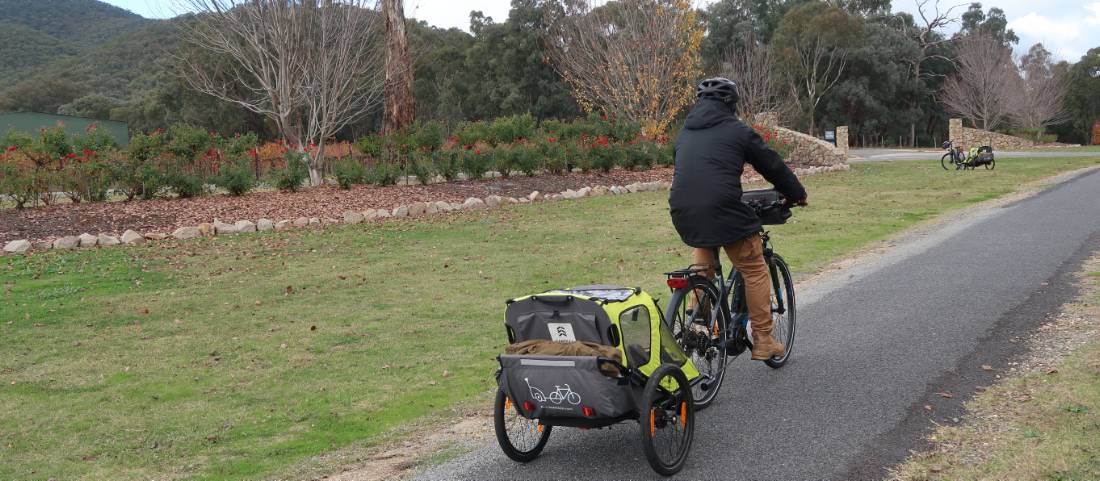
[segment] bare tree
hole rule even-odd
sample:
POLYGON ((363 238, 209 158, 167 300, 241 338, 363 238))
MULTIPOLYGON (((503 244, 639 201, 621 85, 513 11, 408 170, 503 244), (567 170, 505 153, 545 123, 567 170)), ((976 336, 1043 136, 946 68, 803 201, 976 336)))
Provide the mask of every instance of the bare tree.
POLYGON ((414 119, 415 111, 413 88, 414 82, 412 64, 408 47, 403 8, 403 0, 382 0, 385 19, 386 37, 385 76, 385 103, 383 121, 383 132, 390 132, 398 130, 412 123, 414 119))
POLYGON ((1013 118, 1019 126, 1035 131, 1037 141, 1046 127, 1064 122, 1070 118, 1070 113, 1064 102, 1069 87, 1068 78, 1068 65, 1053 63, 1050 52, 1046 50, 1042 44, 1036 44, 1021 58, 1020 67, 1022 74, 1021 91, 1017 98, 1018 103, 1013 110, 1013 118))
POLYGON ((789 92, 776 77, 776 65, 774 57, 770 49, 756 38, 755 34, 750 32, 743 40, 743 47, 731 49, 725 56, 722 66, 723 74, 737 82, 739 93, 739 115, 745 119, 752 119, 756 114, 773 111, 780 112, 790 108, 789 92))
POLYGON ((985 130, 993 130, 1009 121, 1016 107, 1014 98, 1018 95, 1021 81, 1010 50, 994 37, 982 34, 974 34, 959 39, 957 45, 957 73, 946 81, 940 97, 948 109, 966 118, 974 125, 985 130))
POLYGON ((361 0, 178 0, 186 10, 199 12, 193 22, 185 23, 182 34, 183 48, 179 57, 183 77, 191 88, 238 105, 272 120, 284 138, 308 157, 311 185, 322 183, 325 141, 381 103, 382 60, 380 18, 373 2, 361 0), (228 62, 207 62, 199 52, 207 52, 227 58, 228 62))
POLYGON ((652 135, 661 132, 692 99, 695 82, 700 74, 699 45, 703 36, 703 28, 696 18, 696 11, 688 0, 622 0, 597 7, 594 0, 567 0, 555 17, 547 19, 550 29, 548 40, 551 61, 555 68, 572 87, 574 96, 584 110, 622 115, 641 124, 644 133, 652 135))
MULTIPOLYGON (((922 69, 923 63, 929 59, 938 58, 949 61, 950 59, 941 55, 930 55, 929 51, 952 41, 952 39, 940 33, 941 29, 945 28, 958 21, 957 17, 952 16, 955 10, 966 5, 965 3, 958 4, 941 11, 940 0, 917 0, 916 5, 920 23, 914 25, 911 31, 906 33, 917 42, 919 52, 917 56, 909 60, 913 82, 918 86, 931 75, 922 69)), ((910 146, 916 146, 916 121, 910 123, 910 146)), ((919 98, 912 98, 911 107, 915 109, 918 107, 919 98)))

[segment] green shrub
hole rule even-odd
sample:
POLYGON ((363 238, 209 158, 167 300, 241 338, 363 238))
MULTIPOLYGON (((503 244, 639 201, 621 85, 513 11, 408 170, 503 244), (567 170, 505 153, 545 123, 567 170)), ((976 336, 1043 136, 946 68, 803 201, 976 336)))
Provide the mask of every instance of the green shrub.
POLYGON ((367 181, 375 185, 382 186, 390 186, 395 185, 402 174, 402 168, 394 163, 379 162, 367 168, 367 181))
POLYGON ((460 143, 464 146, 473 146, 482 141, 489 141, 491 129, 488 123, 481 121, 474 122, 465 122, 461 124, 454 134, 460 143))
POLYGON ((255 183, 255 178, 249 160, 245 155, 228 165, 222 167, 214 178, 214 184, 224 189, 234 196, 241 196, 253 190, 255 183))
POLYGON ((68 134, 60 124, 54 127, 41 130, 39 136, 39 147, 54 159, 61 159, 72 153, 73 149, 70 143, 68 134))
POLYGON ((87 129, 84 134, 74 136, 71 141, 72 149, 73 152, 82 152, 86 150, 102 153, 120 148, 112 135, 93 124, 91 128, 87 129))
POLYGON ((353 145, 358 152, 373 159, 381 159, 385 143, 385 137, 378 135, 371 135, 358 139, 353 145))
POLYGON ((270 175, 272 183, 280 190, 284 191, 297 192, 305 181, 309 176, 308 168, 302 155, 298 152, 292 150, 287 152, 284 156, 286 166, 282 168, 273 170, 270 175))
POLYGON ((443 141, 443 130, 441 125, 436 120, 423 123, 418 123, 413 126, 413 145, 415 149, 420 150, 434 151, 439 149, 442 145, 443 141))
POLYGON ((125 196, 128 201, 139 197, 146 200, 156 197, 164 186, 164 180, 161 171, 153 165, 146 164, 126 154, 121 154, 107 162, 116 190, 125 196))
POLYGON ((214 139, 203 129, 191 125, 179 123, 170 127, 168 133, 169 140, 167 146, 167 151, 180 158, 191 162, 195 162, 211 149, 214 143, 214 139))
POLYGON ((493 169, 497 171, 501 176, 506 178, 510 176, 511 172, 517 168, 516 149, 512 146, 505 144, 495 148, 491 151, 493 169))
POLYGON ((537 154, 541 159, 541 163, 544 169, 548 172, 558 175, 564 174, 567 168, 566 150, 559 141, 551 142, 548 141, 539 145, 537 154))
POLYGON ((435 176, 435 168, 432 161, 432 155, 428 152, 415 152, 409 163, 409 170, 421 185, 429 185, 435 176))
POLYGON ((657 154, 657 158, 656 160, 659 165, 670 167, 675 165, 675 154, 674 145, 671 141, 663 144, 658 144, 657 154))
POLYGON ((455 150, 442 150, 431 153, 435 171, 447 181, 452 181, 456 179, 461 169, 461 163, 459 159, 460 153, 455 150))
POLYGON ((200 176, 187 172, 177 165, 171 168, 165 176, 165 185, 180 198, 191 198, 200 196, 205 193, 205 184, 203 180, 200 176))
POLYGON ((484 154, 478 149, 470 149, 462 151, 461 158, 461 170, 469 180, 478 180, 482 179, 492 163, 492 159, 491 155, 484 154))
POLYGON ((653 166, 657 159, 658 155, 658 148, 655 144, 644 141, 639 141, 627 145, 623 154, 620 158, 620 166, 625 169, 640 170, 647 170, 653 166))
POLYGON ((515 158, 516 168, 528 176, 534 176, 542 166, 544 161, 542 156, 538 147, 528 144, 517 144, 514 148, 513 154, 515 158))
POLYGON ((608 123, 606 130, 606 135, 612 140, 620 142, 629 142, 634 140, 638 137, 641 130, 641 125, 637 122, 628 120, 618 119, 608 123))
POLYGON ((605 173, 609 172, 617 165, 621 163, 620 159, 624 156, 619 144, 608 144, 606 145, 596 144, 589 148, 589 156, 591 160, 592 167, 605 173))
POLYGON ((48 192, 50 178, 47 173, 36 169, 20 167, 13 162, 0 162, 0 194, 7 196, 14 202, 17 209, 23 209, 27 204, 40 199, 43 193, 48 192))
POLYGON ((400 130, 386 135, 385 150, 383 154, 383 159, 391 161, 405 161, 408 157, 416 148, 417 139, 412 126, 400 130))
POLYGON ((346 190, 350 189, 354 185, 367 183, 367 169, 359 159, 349 158, 345 158, 336 162, 333 167, 333 173, 340 188, 346 190))
POLYGON ((108 164, 95 160, 91 160, 84 162, 72 162, 66 165, 59 173, 61 188, 74 203, 78 203, 82 201, 97 202, 106 201, 113 178, 113 172, 108 164))
POLYGON ((494 120, 489 129, 489 137, 481 139, 496 145, 510 144, 519 140, 524 139, 532 138, 535 132, 536 122, 535 118, 531 114, 527 113, 520 115, 514 115, 506 117, 501 117, 494 120))
POLYGON ((250 155, 255 148, 259 145, 259 140, 257 134, 253 132, 242 134, 238 134, 231 138, 222 140, 221 144, 219 147, 223 154, 230 158, 238 159, 250 155))
POLYGON ((566 164, 566 174, 573 167, 579 168, 582 172, 587 173, 594 168, 594 161, 591 149, 581 144, 575 143, 569 143, 566 148, 567 161, 566 164))

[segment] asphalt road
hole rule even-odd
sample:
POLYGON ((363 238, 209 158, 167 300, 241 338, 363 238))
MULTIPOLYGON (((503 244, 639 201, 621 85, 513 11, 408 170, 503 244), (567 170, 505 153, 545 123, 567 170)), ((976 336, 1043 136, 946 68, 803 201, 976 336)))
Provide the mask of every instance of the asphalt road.
MULTIPOLYGON (((859 148, 850 150, 850 161, 855 162, 908 160, 930 160, 939 161, 946 151, 930 149, 920 150, 892 149, 859 148)), ((1062 151, 1055 149, 1049 150, 1025 151, 995 151, 996 158, 1046 158, 1069 157, 1096 157, 1100 154, 1097 152, 1062 151)))
MULTIPOLYGON (((906 238, 879 259, 831 274, 800 289, 798 337, 793 357, 788 366, 776 371, 742 356, 731 363, 723 389, 714 405, 697 416, 697 430, 689 464, 675 479, 782 480, 881 479, 887 469, 916 447, 932 422, 950 423, 977 385, 989 385, 1020 348, 1017 340, 1076 294, 1070 277, 1087 255, 1100 249, 1100 170, 1091 172, 1008 206, 979 209, 946 227, 906 238), (982 364, 994 365, 994 372, 982 371, 982 364), (952 392, 951 400, 936 393, 952 392)), ((423 473, 421 479, 656 479, 639 447, 637 424, 624 423, 607 430, 556 430, 541 457, 525 466, 508 460, 494 443, 423 473)), ((777 251, 782 252, 782 239, 777 239, 777 251)))

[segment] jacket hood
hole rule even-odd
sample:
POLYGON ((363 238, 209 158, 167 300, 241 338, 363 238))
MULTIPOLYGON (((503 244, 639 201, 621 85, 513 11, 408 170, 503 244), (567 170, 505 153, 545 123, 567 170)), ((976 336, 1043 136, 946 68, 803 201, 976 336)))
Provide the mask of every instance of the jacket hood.
POLYGON ((735 120, 736 116, 730 106, 718 100, 710 99, 700 99, 691 110, 686 119, 684 127, 691 130, 705 129, 730 120, 735 120))

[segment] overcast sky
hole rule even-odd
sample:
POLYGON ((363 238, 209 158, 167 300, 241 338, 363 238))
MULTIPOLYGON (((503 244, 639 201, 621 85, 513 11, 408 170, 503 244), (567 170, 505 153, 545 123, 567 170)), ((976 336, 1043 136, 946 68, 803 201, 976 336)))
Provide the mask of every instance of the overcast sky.
MULTIPOLYGON (((1034 43, 1041 42, 1059 58, 1075 62, 1091 48, 1100 46, 1100 0, 995 0, 982 2, 986 9, 996 6, 1004 10, 1010 22, 1010 26, 1021 39, 1018 53, 1024 52, 1034 43)), ((436 26, 468 29, 470 10, 480 10, 500 22, 507 18, 510 0, 406 0, 406 16, 424 20, 436 26)), ((177 3, 172 0, 105 0, 149 18, 165 18, 173 16, 176 12, 168 6, 177 3)), ((894 10, 915 11, 915 0, 893 0, 894 10)), ((964 0, 941 0, 942 5, 951 5, 968 2, 964 0)), ((965 10, 960 7, 957 12, 965 10)))

